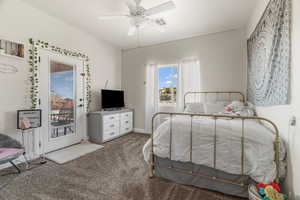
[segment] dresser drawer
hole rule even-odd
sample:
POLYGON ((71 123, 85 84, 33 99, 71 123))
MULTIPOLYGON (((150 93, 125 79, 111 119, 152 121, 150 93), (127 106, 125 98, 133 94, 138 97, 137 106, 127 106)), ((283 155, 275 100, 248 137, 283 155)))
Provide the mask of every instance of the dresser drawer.
POLYGON ((131 132, 132 132, 133 128, 132 126, 128 126, 126 127, 122 127, 121 130, 121 135, 131 132))
POLYGON ((133 113, 131 112, 127 112, 119 114, 121 115, 121 121, 130 120, 132 120, 133 113))
POLYGON ((122 120, 120 126, 121 124, 121 128, 124 127, 132 126, 132 120, 130 119, 124 119, 126 120, 122 120))
POLYGON ((120 126, 120 122, 118 121, 110 121, 112 122, 108 122, 103 124, 103 128, 104 132, 107 131, 121 127, 120 126))
POLYGON ((120 115, 118 114, 115 114, 111 115, 107 115, 103 116, 103 121, 104 125, 106 123, 111 123, 115 121, 119 121, 120 119, 120 115))
POLYGON ((120 134, 120 130, 118 126, 117 128, 113 128, 108 130, 105 130, 103 133, 103 140, 104 142, 119 136, 120 134))
POLYGON ((132 120, 125 120, 121 122, 121 128, 120 126, 121 134, 124 134, 132 131, 133 129, 133 124, 132 120))

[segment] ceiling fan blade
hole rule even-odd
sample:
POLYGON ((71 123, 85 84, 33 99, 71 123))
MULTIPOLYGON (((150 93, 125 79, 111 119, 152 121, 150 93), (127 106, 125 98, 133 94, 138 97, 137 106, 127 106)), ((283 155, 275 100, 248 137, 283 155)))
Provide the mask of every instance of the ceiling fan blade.
POLYGON ((132 13, 136 13, 136 12, 137 8, 136 10, 137 6, 134 2, 130 1, 126 1, 126 4, 131 14, 132 13))
POLYGON ((142 0, 135 0, 137 6, 138 5, 139 6, 140 5, 142 0))
POLYGON ((106 20, 119 19, 126 18, 130 16, 128 15, 103 15, 97 18, 100 20, 106 20))
POLYGON ((128 33, 128 36, 132 36, 136 34, 137 30, 137 27, 133 26, 130 26, 128 33))
POLYGON ((145 15, 152 16, 150 15, 155 15, 163 12, 171 10, 176 8, 175 3, 173 1, 169 1, 167 2, 162 4, 146 10, 145 13, 145 15))

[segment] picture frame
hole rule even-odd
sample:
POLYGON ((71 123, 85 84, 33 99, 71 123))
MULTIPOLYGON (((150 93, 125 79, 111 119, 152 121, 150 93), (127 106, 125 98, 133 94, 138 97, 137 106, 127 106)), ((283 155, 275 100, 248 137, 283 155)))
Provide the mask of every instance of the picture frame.
POLYGON ((22 43, 9 40, 3 39, 0 38, 0 55, 9 57, 13 58, 17 58, 24 59, 25 53, 25 48, 23 43, 22 45, 22 43))
POLYGON ((17 129, 24 130, 32 129, 41 127, 42 125, 42 110, 40 109, 31 109, 27 110, 18 110, 17 113, 17 129))

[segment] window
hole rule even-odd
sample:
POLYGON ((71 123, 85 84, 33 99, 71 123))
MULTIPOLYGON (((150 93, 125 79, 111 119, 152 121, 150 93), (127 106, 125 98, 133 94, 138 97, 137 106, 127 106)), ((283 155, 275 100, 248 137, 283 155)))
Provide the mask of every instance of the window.
POLYGON ((176 102, 177 85, 178 81, 178 67, 176 66, 162 66, 164 67, 160 67, 158 71, 159 89, 159 99, 161 104, 175 104, 176 102))

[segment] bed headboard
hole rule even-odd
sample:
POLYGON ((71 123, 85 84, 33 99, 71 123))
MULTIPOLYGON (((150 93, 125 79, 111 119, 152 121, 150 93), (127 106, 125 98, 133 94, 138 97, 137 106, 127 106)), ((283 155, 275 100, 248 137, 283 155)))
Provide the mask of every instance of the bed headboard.
POLYGON ((189 103, 194 103, 212 101, 232 101, 236 100, 240 101, 245 102, 245 96, 242 92, 226 91, 206 91, 204 92, 189 92, 185 93, 184 98, 184 107, 186 107, 186 104, 189 103))

